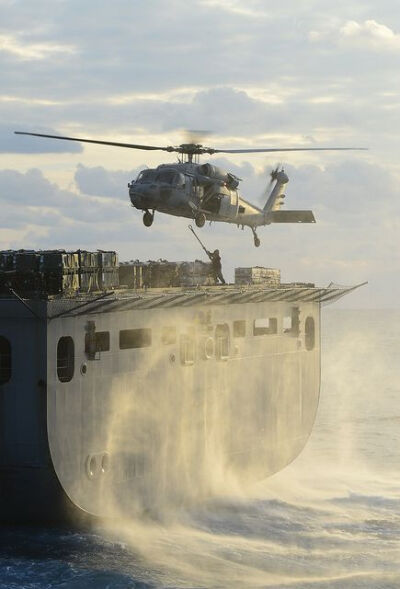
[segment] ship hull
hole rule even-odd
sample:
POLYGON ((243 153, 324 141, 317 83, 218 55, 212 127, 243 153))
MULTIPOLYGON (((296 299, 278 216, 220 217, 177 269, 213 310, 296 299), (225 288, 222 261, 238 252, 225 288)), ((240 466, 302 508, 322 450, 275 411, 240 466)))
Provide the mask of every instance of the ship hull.
POLYGON ((193 501, 262 479, 284 468, 301 452, 311 432, 318 405, 320 382, 320 302, 286 302, 270 301, 229 304, 165 305, 160 308, 130 308, 126 303, 113 310, 84 309, 80 311, 56 313, 56 303, 36 303, 36 316, 16 301, 3 301, 1 305, 1 332, 10 340, 13 358, 11 379, 0 386, 2 431, 1 463, 1 516, 3 520, 39 521, 114 516, 130 511, 155 510, 162 506, 193 501))

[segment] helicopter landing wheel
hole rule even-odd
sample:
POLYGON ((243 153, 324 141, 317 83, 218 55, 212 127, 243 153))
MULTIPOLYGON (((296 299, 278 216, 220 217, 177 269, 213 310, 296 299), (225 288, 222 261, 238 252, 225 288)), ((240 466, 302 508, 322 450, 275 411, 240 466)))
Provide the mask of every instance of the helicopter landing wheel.
POLYGON ((204 213, 201 212, 197 214, 195 218, 195 223, 197 227, 201 228, 205 225, 206 219, 206 217, 204 213))
POLYGON ((150 227, 153 223, 154 217, 148 210, 144 212, 143 218, 143 222, 146 227, 150 227))
POLYGON ((255 228, 252 228, 253 236, 254 239, 254 243, 255 247, 259 247, 261 242, 258 236, 257 235, 255 228))

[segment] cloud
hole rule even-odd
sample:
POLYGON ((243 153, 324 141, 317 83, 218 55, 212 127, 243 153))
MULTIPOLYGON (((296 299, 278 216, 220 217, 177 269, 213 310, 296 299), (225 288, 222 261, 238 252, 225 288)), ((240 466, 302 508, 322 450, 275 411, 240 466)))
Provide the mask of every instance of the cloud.
MULTIPOLYGON (((19 122, 14 125, 0 123, 0 153, 79 153, 83 151, 82 145, 78 143, 66 141, 44 138, 33 137, 21 135, 16 135, 13 131, 21 131, 30 132, 30 126, 21 126, 19 122)), ((31 132, 35 132, 54 135, 61 134, 50 128, 39 125, 31 132)))
POLYGON ((357 23, 356 21, 348 21, 341 27, 340 32, 342 39, 354 41, 363 46, 363 45, 377 49, 389 49, 400 50, 400 34, 397 34, 391 29, 385 25, 379 23, 374 20, 367 20, 361 23, 357 23))
POLYGON ((54 42, 29 42, 15 35, 8 34, 0 34, 0 53, 4 53, 23 61, 41 60, 54 57, 54 55, 59 54, 63 55, 76 53, 76 49, 74 46, 67 44, 58 44, 54 42))
MULTIPOLYGON (((49 124, 56 129, 62 126, 65 119, 73 121, 73 129, 64 129, 62 134, 149 144, 166 145, 183 141, 182 128, 197 128, 213 130, 214 135, 203 140, 218 147, 243 146, 277 147, 304 146, 331 141, 345 141, 344 145, 349 144, 347 138, 341 139, 343 135, 350 135, 349 129, 362 121, 366 130, 375 125, 377 114, 377 105, 369 105, 366 96, 360 98, 356 108, 355 101, 350 99, 351 90, 345 86, 336 89, 328 101, 326 97, 327 89, 320 90, 322 99, 308 89, 297 91, 297 95, 273 102, 250 96, 252 92, 224 86, 195 92, 190 100, 138 99, 118 104, 98 101, 84 101, 52 105, 45 105, 38 102, 30 105, 29 114, 31 121, 22 128, 41 132, 44 126, 49 124)), ((0 146, 5 151, 76 151, 82 147, 74 143, 47 139, 27 138, 10 141, 8 136, 0 146)), ((22 102, 0 101, 0 114, 4 120, 10 120, 11 115, 17 120, 27 116, 27 108, 22 102)), ((379 128, 382 133, 385 129, 380 121, 379 128)), ((9 128, 5 125, 4 132, 9 132, 9 128)), ((389 126, 392 132, 393 120, 389 126)), ((386 102, 394 99, 387 97, 386 102)))
POLYGON ((398 52, 400 49, 400 35, 387 26, 371 19, 360 22, 349 20, 340 25, 336 24, 321 30, 312 30, 309 34, 309 40, 316 42, 320 42, 327 40, 334 42, 344 47, 352 47, 362 49, 368 49, 380 51, 393 51, 398 52))
POLYGON ((56 184, 51 182, 44 177, 40 170, 36 169, 32 169, 24 173, 13 170, 0 170, 0 201, 16 206, 27 206, 32 207, 48 205, 54 207, 67 206, 71 201, 71 195, 66 191, 61 190, 56 184))
POLYGON ((100 166, 92 168, 79 164, 77 167, 74 178, 80 192, 88 195, 109 197, 127 200, 127 184, 136 178, 141 168, 137 168, 130 171, 109 171, 100 166))
POLYGON ((217 9, 224 11, 233 15, 237 15, 240 17, 259 18, 266 17, 269 13, 257 6, 251 7, 251 2, 246 2, 246 7, 241 0, 201 0, 200 5, 217 9))

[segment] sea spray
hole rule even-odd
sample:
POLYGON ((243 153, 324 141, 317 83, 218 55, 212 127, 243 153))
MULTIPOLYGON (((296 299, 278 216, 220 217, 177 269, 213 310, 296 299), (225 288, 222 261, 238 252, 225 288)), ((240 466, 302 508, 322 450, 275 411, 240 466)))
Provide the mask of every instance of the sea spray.
MULTIPOLYGON (((396 587, 400 574, 400 555, 398 538, 400 534, 400 482, 398 473, 391 466, 399 455, 391 441, 399 435, 393 425, 400 414, 400 388, 393 389, 393 379, 399 377, 394 352, 384 347, 385 335, 382 329, 373 332, 360 314, 346 318, 338 312, 339 327, 349 328, 347 337, 331 324, 324 348, 323 393, 321 411, 309 444, 300 457, 282 472, 261 482, 246 485, 233 474, 228 463, 216 451, 211 453, 213 468, 207 467, 212 484, 203 486, 204 493, 191 492, 188 475, 173 478, 179 485, 180 501, 174 501, 173 485, 168 493, 158 491, 158 512, 126 516, 119 502, 114 503, 115 517, 106 524, 106 535, 124 540, 134 555, 140 554, 146 561, 158 586, 245 587, 357 588, 396 587), (371 431, 383 418, 386 430, 381 439, 371 436, 371 431), (367 430, 370 436, 368 449, 364 444, 367 430)), ((176 463, 177 472, 182 473, 187 462, 181 456, 176 463)), ((182 435, 177 450, 190 432, 187 427, 180 430, 182 435)), ((144 414, 151 414, 151 402, 144 414)), ((186 448, 184 456, 191 456, 186 448)))

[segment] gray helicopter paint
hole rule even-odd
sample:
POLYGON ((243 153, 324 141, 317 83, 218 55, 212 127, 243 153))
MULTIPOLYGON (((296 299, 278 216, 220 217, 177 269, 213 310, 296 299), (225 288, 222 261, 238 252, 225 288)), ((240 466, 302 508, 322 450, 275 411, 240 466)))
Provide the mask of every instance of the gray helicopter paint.
POLYGON ((145 170, 154 176, 148 181, 143 182, 140 174, 137 180, 129 184, 129 193, 132 204, 136 209, 158 211, 173 215, 197 219, 199 214, 203 214, 206 220, 217 222, 224 222, 254 228, 276 222, 315 222, 312 212, 308 211, 291 211, 292 216, 285 221, 285 217, 281 216, 279 221, 275 221, 273 213, 279 210, 283 202, 283 192, 289 180, 287 176, 283 171, 277 172, 274 178, 275 184, 263 210, 239 196, 237 189, 229 187, 229 180, 240 181, 230 173, 211 166, 211 171, 216 170, 215 176, 204 176, 205 166, 191 163, 181 163, 169 165, 162 165, 153 170, 145 170), (162 182, 162 178, 166 171, 175 172, 176 179, 169 184, 162 182))

